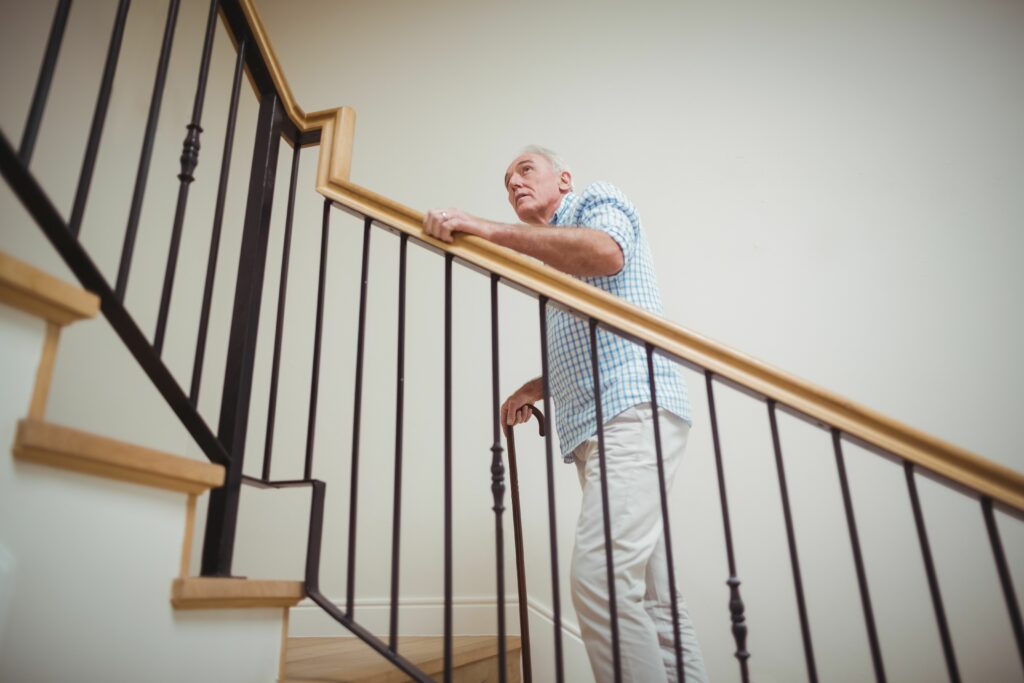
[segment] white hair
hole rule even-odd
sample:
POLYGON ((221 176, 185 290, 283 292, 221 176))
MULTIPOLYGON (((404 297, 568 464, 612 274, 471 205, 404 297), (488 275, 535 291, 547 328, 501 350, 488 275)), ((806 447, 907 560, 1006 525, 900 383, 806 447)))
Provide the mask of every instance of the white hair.
POLYGON ((542 156, 550 162, 555 172, 560 175, 563 172, 570 172, 570 190, 574 189, 571 178, 571 170, 564 160, 554 151, 548 148, 538 145, 527 145, 520 151, 518 156, 525 154, 537 154, 542 156))

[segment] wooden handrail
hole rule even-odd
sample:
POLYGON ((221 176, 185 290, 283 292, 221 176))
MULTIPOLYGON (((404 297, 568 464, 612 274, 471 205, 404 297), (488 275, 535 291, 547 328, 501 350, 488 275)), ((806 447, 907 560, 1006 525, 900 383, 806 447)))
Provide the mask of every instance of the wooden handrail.
POLYGON ((289 117, 300 131, 321 130, 316 190, 327 199, 389 226, 476 267, 496 274, 508 282, 587 316, 642 343, 649 344, 686 363, 697 366, 818 423, 834 427, 855 442, 896 455, 976 493, 1024 514, 1024 475, 860 405, 675 324, 524 255, 471 235, 458 235, 451 245, 431 238, 422 230, 423 214, 349 181, 355 114, 351 108, 344 107, 307 114, 296 104, 252 0, 239 1, 289 117))

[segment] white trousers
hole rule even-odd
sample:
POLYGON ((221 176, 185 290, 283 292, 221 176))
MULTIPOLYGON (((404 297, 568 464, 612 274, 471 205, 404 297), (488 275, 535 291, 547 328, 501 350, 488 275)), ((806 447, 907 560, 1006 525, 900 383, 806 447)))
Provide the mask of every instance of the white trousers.
MULTIPOLYGON (((662 520, 652 410, 649 402, 628 409, 604 424, 605 451, 622 680, 631 683, 660 683, 677 681, 671 603, 662 520)), ((573 450, 583 494, 571 567, 572 596, 583 638, 597 683, 615 681, 602 506, 600 461, 597 435, 573 450)), ((670 487, 686 445, 690 426, 669 411, 659 410, 659 423, 667 488, 670 487)), ((707 677, 695 631, 681 598, 677 597, 685 683, 706 683, 707 677)))

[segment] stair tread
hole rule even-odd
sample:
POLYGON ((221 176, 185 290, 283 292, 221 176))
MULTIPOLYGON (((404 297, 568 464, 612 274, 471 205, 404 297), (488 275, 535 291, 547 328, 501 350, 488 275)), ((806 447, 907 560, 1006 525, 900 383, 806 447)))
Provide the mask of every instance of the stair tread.
MULTIPOLYGON (((357 637, 306 637, 287 639, 286 676, 280 683, 386 683, 409 680, 404 674, 368 645, 357 637)), ((404 636, 399 638, 398 653, 432 677, 443 672, 443 636, 404 636)), ((495 635, 477 635, 473 636, 454 636, 452 645, 454 669, 495 657, 499 653, 495 635)), ((507 652, 517 659, 520 648, 520 639, 516 636, 508 636, 506 644, 507 652)))
POLYGON ((200 493, 224 484, 224 468, 219 465, 171 454, 55 424, 44 420, 24 419, 19 421, 13 452, 18 459, 129 482, 189 493, 200 493))
POLYGON ((82 319, 94 317, 99 309, 99 300, 97 296, 77 286, 63 281, 0 250, 0 301, 14 307, 59 325, 64 325, 82 319))
POLYGON ((173 580, 171 602, 176 609, 207 609, 257 607, 292 607, 305 597, 305 589, 303 581, 262 579, 251 579, 228 577, 184 577, 173 580))

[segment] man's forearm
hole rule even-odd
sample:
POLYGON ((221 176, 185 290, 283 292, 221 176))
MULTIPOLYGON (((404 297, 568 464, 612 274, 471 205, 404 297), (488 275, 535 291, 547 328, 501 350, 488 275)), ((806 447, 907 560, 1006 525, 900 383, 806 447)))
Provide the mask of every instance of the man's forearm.
POLYGON ((559 270, 575 276, 598 276, 613 275, 623 268, 623 254, 617 243, 607 233, 587 227, 557 228, 535 225, 497 223, 489 221, 486 238, 495 243, 534 257, 559 270))
POLYGON ((553 227, 539 224, 509 224, 491 221, 473 216, 453 207, 445 210, 435 209, 428 211, 424 220, 424 231, 430 236, 448 243, 453 241, 455 232, 471 234, 531 256, 563 272, 577 276, 604 276, 617 274, 624 266, 624 256, 619 245, 609 234, 599 230, 582 226, 553 227))

